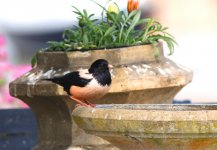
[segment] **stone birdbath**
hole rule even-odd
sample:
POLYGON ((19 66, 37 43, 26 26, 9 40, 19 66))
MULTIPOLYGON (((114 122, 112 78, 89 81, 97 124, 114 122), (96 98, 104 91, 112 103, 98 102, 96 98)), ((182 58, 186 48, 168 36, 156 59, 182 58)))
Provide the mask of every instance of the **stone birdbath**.
POLYGON ((120 105, 116 104, 117 105, 99 105, 95 108, 79 107, 73 111, 73 117, 78 126, 85 130, 88 134, 92 134, 101 137, 120 149, 127 150, 173 150, 217 150, 217 105, 182 105, 160 104, 156 105, 150 104, 124 104, 120 105))

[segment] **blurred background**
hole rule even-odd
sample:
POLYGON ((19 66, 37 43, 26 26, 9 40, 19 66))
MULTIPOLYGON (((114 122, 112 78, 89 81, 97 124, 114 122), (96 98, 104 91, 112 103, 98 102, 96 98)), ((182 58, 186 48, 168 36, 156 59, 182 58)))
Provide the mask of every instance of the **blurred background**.
MULTIPOLYGON (((93 13, 100 14, 101 9, 89 0, 83 0, 79 1, 75 0, 21 0, 17 1, 11 0, 1 0, 0 5, 0 108, 22 108, 27 106, 20 101, 9 96, 8 87, 9 82, 31 69, 30 62, 32 57, 38 50, 47 46, 46 42, 54 40, 60 41, 62 37, 62 33, 65 28, 70 28, 75 24, 74 20, 76 16, 72 12, 72 5, 82 9, 84 8, 93 13)), ((184 100, 188 99, 195 103, 215 103, 217 95, 217 71, 216 67, 217 61, 217 7, 217 0, 166 0, 162 1, 156 0, 140 0, 140 8, 143 12, 143 15, 147 17, 152 17, 161 22, 162 25, 169 27, 169 31, 175 38, 179 45, 175 49, 175 53, 171 56, 167 56, 176 62, 193 70, 194 72, 193 82, 186 86, 175 98, 177 100, 184 100)), ((126 9, 127 0, 116 0, 121 9, 126 9)), ((95 0, 103 5, 108 0, 95 0)), ((166 55, 169 51, 165 50, 166 55)))

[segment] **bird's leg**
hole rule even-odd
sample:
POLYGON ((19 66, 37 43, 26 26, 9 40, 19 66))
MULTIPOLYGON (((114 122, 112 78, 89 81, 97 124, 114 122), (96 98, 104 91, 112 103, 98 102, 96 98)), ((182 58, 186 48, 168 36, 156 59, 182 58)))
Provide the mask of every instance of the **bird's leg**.
POLYGON ((82 106, 88 107, 92 107, 92 106, 85 103, 80 100, 75 98, 72 96, 70 96, 71 99, 75 101, 82 106))
POLYGON ((75 107, 83 106, 81 104, 76 104, 75 107))
POLYGON ((96 107, 96 104, 93 104, 86 100, 83 101, 87 102, 85 103, 91 106, 92 107, 96 107))

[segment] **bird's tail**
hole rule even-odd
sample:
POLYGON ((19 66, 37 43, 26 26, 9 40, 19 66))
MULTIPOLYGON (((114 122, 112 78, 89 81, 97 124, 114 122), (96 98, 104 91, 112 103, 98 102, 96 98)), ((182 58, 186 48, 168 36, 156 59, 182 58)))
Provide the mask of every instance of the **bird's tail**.
POLYGON ((53 77, 55 78, 43 79, 41 80, 45 80, 50 81, 59 85, 63 87, 66 92, 70 95, 69 88, 70 90, 70 85, 68 84, 66 84, 66 82, 63 77, 53 77))
POLYGON ((60 85, 63 86, 62 78, 60 77, 56 77, 52 78, 46 79, 41 79, 44 80, 51 81, 52 82, 60 85))

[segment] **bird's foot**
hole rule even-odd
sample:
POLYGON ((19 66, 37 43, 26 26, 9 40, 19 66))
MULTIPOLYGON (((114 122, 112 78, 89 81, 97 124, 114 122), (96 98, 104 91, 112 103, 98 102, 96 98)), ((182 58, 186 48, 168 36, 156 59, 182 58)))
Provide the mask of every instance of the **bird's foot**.
POLYGON ((78 103, 77 105, 88 107, 93 107, 88 104, 82 101, 71 96, 70 97, 71 99, 78 103))
POLYGON ((94 108, 95 106, 96 108, 96 104, 91 104, 93 103, 89 104, 90 106, 94 108))
POLYGON ((96 104, 93 104, 86 100, 85 101, 84 99, 85 103, 94 108, 95 106, 96 108, 96 104))
POLYGON ((70 97, 70 98, 78 103, 76 106, 77 108, 79 106, 92 107, 94 108, 96 105, 97 104, 93 104, 87 101, 86 100, 82 101, 71 96, 70 97))
POLYGON ((93 107, 90 105, 88 105, 76 104, 75 107, 83 106, 86 107, 93 107))

